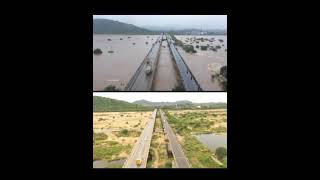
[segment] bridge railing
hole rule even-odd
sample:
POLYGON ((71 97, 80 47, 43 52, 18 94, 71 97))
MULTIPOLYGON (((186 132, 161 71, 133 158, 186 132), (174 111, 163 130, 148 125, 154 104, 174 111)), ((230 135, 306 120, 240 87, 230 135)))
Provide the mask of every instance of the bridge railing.
POLYGON ((175 139, 177 143, 177 145, 180 150, 183 154, 184 155, 183 159, 185 159, 189 168, 191 167, 191 165, 187 157, 186 157, 182 147, 181 146, 178 141, 175 134, 174 133, 174 132, 170 126, 168 122, 168 120, 164 112, 160 109, 160 113, 162 122, 163 122, 164 130, 169 141, 169 143, 171 147, 172 153, 174 157, 176 167, 179 168, 179 162, 178 164, 177 158, 181 158, 182 157, 177 157, 173 148, 172 145, 173 142, 171 141, 174 139, 170 139, 168 134, 171 133, 172 133, 173 136, 175 136, 175 139))
POLYGON ((166 34, 166 36, 170 49, 170 51, 175 61, 179 71, 180 76, 182 79, 183 85, 186 91, 202 91, 202 89, 197 81, 194 76, 190 69, 187 65, 184 60, 180 54, 177 50, 173 43, 172 43, 173 41, 170 36, 166 34))
MULTIPOLYGON (((148 53, 145 57, 141 64, 139 66, 137 70, 127 84, 125 88, 125 91, 131 91, 133 86, 137 79, 137 78, 142 71, 148 57, 152 51, 153 49, 157 44, 155 42, 150 49, 148 53)), ((157 59, 155 64, 157 64, 157 61, 159 57, 159 54, 162 42, 160 43, 160 47, 158 51, 157 57, 156 57, 157 59)), ((158 42, 160 40, 162 40, 162 35, 155 41, 158 42)))

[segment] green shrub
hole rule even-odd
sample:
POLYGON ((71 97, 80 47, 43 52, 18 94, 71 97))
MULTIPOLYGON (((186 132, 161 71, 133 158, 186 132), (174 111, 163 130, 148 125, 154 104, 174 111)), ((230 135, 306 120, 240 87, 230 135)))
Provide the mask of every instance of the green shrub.
POLYGON ((128 136, 129 131, 126 129, 124 129, 120 131, 120 135, 128 136))
POLYGON ((172 168, 172 161, 167 161, 165 164, 165 168, 172 168))
POLYGON ((207 50, 208 47, 206 46, 201 46, 201 50, 207 50))
POLYGON ((224 147, 218 147, 216 150, 215 154, 219 160, 223 160, 227 155, 227 149, 224 147))
POLYGON ((104 140, 108 138, 108 136, 104 133, 93 133, 93 136, 94 140, 104 140))
POLYGON ((95 55, 99 55, 102 54, 102 50, 98 48, 93 51, 93 52, 95 55))
POLYGON ((187 53, 196 53, 195 49, 194 51, 194 46, 190 45, 184 45, 183 48, 187 53))
POLYGON ((182 84, 179 85, 178 85, 174 88, 172 88, 172 91, 185 91, 185 90, 182 84))
POLYGON ((113 85, 110 85, 106 87, 105 86, 104 91, 121 91, 118 89, 113 85))

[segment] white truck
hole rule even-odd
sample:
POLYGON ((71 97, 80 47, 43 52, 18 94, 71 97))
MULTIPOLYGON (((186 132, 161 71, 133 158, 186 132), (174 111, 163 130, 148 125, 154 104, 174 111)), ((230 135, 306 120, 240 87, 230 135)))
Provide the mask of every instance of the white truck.
POLYGON ((147 75, 151 74, 152 70, 152 65, 150 60, 148 59, 147 59, 145 68, 145 72, 147 75))

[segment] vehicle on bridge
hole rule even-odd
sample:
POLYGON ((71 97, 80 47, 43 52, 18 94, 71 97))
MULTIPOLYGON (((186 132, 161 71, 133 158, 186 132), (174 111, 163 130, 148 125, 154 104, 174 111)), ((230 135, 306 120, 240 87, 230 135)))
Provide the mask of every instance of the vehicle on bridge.
POLYGON ((136 159, 136 165, 139 166, 142 164, 142 159, 138 158, 140 159, 136 159))
POLYGON ((147 59, 146 63, 145 72, 147 75, 151 74, 152 70, 152 65, 150 59, 147 59))

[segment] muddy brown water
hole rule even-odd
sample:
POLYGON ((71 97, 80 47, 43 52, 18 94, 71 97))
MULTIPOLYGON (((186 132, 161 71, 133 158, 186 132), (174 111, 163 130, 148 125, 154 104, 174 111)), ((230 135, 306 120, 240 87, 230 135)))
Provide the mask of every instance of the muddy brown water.
MULTIPOLYGON (((123 90, 149 51, 159 35, 99 35, 93 34, 93 50, 99 48, 104 52, 100 55, 93 55, 93 91, 102 91, 109 85, 113 85, 122 90, 123 90), (115 51, 112 53, 108 53, 108 51, 115 51)), ((211 72, 208 68, 208 65, 212 63, 218 63, 222 65, 227 65, 227 52, 224 50, 227 49, 227 36, 195 36, 191 35, 187 36, 178 36, 177 34, 176 38, 181 40, 185 43, 191 44, 191 41, 185 42, 186 38, 215 38, 215 41, 211 42, 207 41, 203 42, 199 41, 199 43, 193 42, 192 45, 207 45, 214 46, 219 45, 222 47, 216 52, 211 50, 203 51, 197 48, 196 47, 197 53, 193 54, 186 53, 183 49, 177 47, 179 52, 189 67, 202 88, 206 91, 216 90, 218 91, 222 90, 222 88, 217 80, 211 78, 211 72), (221 43, 218 39, 225 41, 221 43)), ((161 52, 159 59, 153 90, 158 91, 169 91, 177 85, 177 73, 172 62, 167 44, 167 41, 163 41, 165 48, 161 48, 161 52)))
POLYGON ((217 63, 223 66, 227 64, 227 52, 224 50, 227 49, 227 36, 195 36, 191 35, 187 36, 178 36, 177 34, 176 38, 180 40, 184 43, 193 45, 198 53, 191 54, 186 52, 181 48, 177 46, 179 52, 191 70, 201 87, 206 91, 221 91, 222 89, 219 82, 211 77, 211 72, 208 68, 208 65, 212 63, 217 63), (208 50, 204 51, 199 48, 196 48, 196 45, 203 46, 207 45, 216 47, 214 46, 220 45, 222 49, 218 49, 217 52, 208 49, 208 50), (216 39, 212 42, 207 41, 201 42, 199 39, 198 43, 194 42, 191 44, 191 41, 186 42, 187 38, 194 38, 198 38, 202 38, 201 37, 210 39, 212 38, 216 39), (221 43, 218 39, 222 39, 224 42, 221 43))
POLYGON ((104 52, 100 55, 93 55, 93 91, 103 91, 105 87, 109 85, 113 85, 122 90, 123 90, 127 83, 131 78, 151 48, 153 41, 154 43, 159 36, 160 35, 99 35, 93 34, 93 50, 99 48, 104 52), (115 51, 112 53, 108 53, 108 51, 115 51), (107 40, 111 38, 111 41, 107 40))
POLYGON ((174 62, 174 61, 171 57, 170 52, 167 41, 163 41, 158 62, 156 73, 154 79, 153 90, 156 91, 169 91, 176 87, 177 83, 177 73, 175 69, 174 62))

